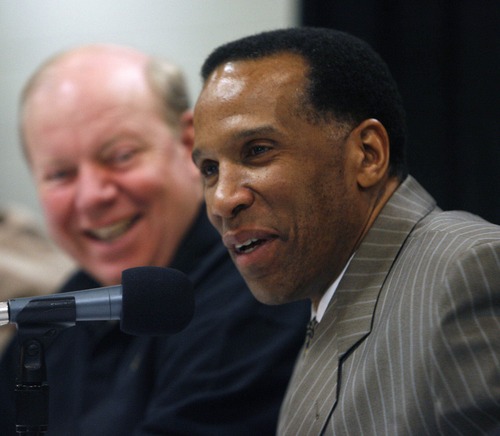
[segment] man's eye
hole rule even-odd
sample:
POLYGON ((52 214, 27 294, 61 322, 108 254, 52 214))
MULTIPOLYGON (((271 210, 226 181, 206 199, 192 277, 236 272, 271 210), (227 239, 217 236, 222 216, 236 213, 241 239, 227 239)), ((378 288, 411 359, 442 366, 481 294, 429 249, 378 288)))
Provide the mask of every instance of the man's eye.
POLYGON ((121 164, 126 163, 132 159, 137 154, 135 150, 128 150, 119 152, 110 157, 109 161, 115 164, 121 164))
POLYGON ((44 178, 46 181, 53 182, 60 182, 69 179, 74 173, 74 171, 70 170, 66 170, 60 169, 62 170, 55 170, 47 173, 44 178))
POLYGON ((200 168, 201 174, 205 177, 210 177, 216 174, 218 170, 218 166, 215 162, 211 162, 209 161, 204 163, 203 163, 200 168))
POLYGON ((252 156, 256 156, 264 153, 270 149, 270 147, 262 145, 253 145, 249 150, 249 155, 252 156))

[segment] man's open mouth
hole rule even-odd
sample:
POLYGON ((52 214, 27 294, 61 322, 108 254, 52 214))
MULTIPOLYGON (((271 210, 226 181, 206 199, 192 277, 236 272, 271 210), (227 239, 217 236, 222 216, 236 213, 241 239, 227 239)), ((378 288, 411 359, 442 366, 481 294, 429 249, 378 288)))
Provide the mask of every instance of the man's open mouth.
POLYGON ((259 246, 265 242, 265 241, 266 240, 253 238, 248 240, 241 244, 237 244, 233 247, 235 247, 235 252, 238 254, 245 254, 249 253, 253 251, 259 246))

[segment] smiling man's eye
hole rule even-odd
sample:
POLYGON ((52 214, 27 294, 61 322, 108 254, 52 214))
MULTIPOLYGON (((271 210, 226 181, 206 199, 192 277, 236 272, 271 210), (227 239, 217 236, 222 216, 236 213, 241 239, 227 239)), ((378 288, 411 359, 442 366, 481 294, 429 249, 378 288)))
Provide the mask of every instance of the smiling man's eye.
POLYGON ((67 180, 75 174, 75 170, 69 169, 55 169, 47 172, 43 177, 44 180, 48 182, 55 183, 60 183, 66 180, 67 180))
POLYGON ((138 153, 138 148, 127 147, 116 150, 112 153, 105 157, 105 159, 109 164, 119 166, 129 163, 138 153))
POLYGON ((218 170, 218 166, 215 162, 211 161, 206 161, 208 162, 204 162, 200 167, 200 171, 204 177, 208 177, 212 176, 216 174, 218 170))
POLYGON ((129 160, 134 156, 135 152, 133 151, 125 151, 127 152, 122 152, 118 153, 115 155, 113 160, 116 162, 125 162, 129 160))
POLYGON ((249 154, 253 156, 259 155, 268 151, 270 147, 262 145, 253 145, 249 150, 249 154))

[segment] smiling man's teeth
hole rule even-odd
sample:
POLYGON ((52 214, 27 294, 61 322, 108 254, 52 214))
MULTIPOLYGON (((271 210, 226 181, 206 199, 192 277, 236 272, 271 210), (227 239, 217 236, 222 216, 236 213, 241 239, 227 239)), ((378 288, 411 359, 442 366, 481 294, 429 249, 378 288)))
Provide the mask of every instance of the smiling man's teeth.
POLYGON ((113 240, 117 238, 126 232, 133 222, 133 219, 126 219, 111 225, 97 229, 91 230, 89 233, 94 237, 102 241, 109 241, 113 240))
POLYGON ((258 244, 258 242, 261 240, 257 239, 251 239, 244 242, 245 243, 235 245, 235 248, 238 253, 248 253, 254 250, 258 244))

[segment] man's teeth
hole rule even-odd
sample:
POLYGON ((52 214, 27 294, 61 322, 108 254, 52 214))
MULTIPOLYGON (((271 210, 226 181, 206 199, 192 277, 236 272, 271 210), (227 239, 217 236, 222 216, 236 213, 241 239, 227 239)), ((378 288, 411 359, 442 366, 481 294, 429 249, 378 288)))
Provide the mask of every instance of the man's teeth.
POLYGON ((90 231, 91 235, 100 240, 105 241, 110 241, 116 239, 128 230, 133 222, 133 219, 126 219, 111 225, 90 231))
POLYGON ((252 251, 257 247, 259 240, 260 239, 250 239, 244 242, 245 243, 235 245, 235 248, 237 252, 242 253, 248 253, 252 251))

